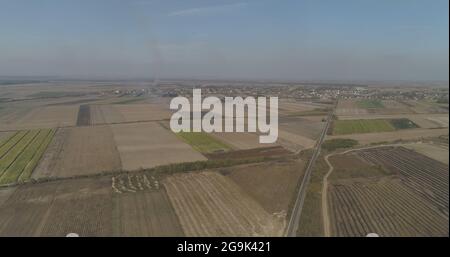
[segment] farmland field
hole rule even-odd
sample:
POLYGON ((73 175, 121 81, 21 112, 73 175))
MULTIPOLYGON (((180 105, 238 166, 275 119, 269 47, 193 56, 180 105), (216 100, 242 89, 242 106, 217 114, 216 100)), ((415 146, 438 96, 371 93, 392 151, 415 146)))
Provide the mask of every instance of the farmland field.
POLYGON ((108 124, 124 122, 126 120, 116 108, 116 105, 112 105, 108 104, 109 105, 90 105, 91 115, 91 121, 90 119, 91 124, 108 124))
POLYGON ((277 143, 284 147, 285 148, 293 152, 296 152, 300 150, 311 148, 315 145, 316 141, 305 136, 293 133, 283 130, 279 130, 279 133, 277 143))
POLYGON ((36 171, 35 178, 39 178, 51 176, 62 177, 68 177, 78 175, 96 174, 105 171, 116 171, 121 169, 120 157, 115 144, 111 128, 107 126, 95 126, 93 127, 79 127, 59 129, 54 141, 45 154, 42 162, 36 171))
POLYGON ((361 133, 386 132, 397 130, 405 129, 418 128, 416 124, 410 120, 406 118, 397 118, 395 119, 372 119, 350 120, 338 120, 334 121, 333 128, 333 134, 336 135, 354 134, 361 133))
POLYGON ((403 130, 388 132, 367 133, 361 134, 334 135, 326 137, 332 139, 340 138, 349 139, 353 139, 359 142, 360 145, 365 145, 375 143, 386 142, 390 142, 400 140, 415 140, 423 138, 434 137, 450 134, 448 129, 412 129, 410 130, 403 130))
POLYGON ((189 162, 200 160, 207 160, 204 156, 192 149, 189 145, 185 143, 172 132, 164 128, 159 123, 151 122, 146 123, 128 124, 119 124, 111 125, 122 165, 122 169, 127 170, 137 170, 143 168, 149 168, 170 163, 189 162))
POLYGON ((324 116, 318 116, 315 120, 302 117, 281 117, 279 121, 279 129, 295 134, 301 135, 316 141, 325 124, 326 123, 321 120, 327 118, 324 116))
POLYGON ((0 188, 0 236, 64 236, 70 233, 76 233, 82 236, 183 236, 183 232, 173 208, 163 188, 153 186, 157 182, 148 177, 148 180, 142 180, 142 175, 130 175, 130 181, 127 175, 74 179, 22 185, 15 188, 0 188), (152 186, 142 190, 116 191, 112 190, 115 182, 131 188, 139 189, 140 180, 144 186, 146 181, 153 182, 152 186))
POLYGON ((76 180, 23 185, 18 187, 1 206, 0 211, 0 236, 64 236, 68 233, 76 233, 82 236, 101 236, 112 235, 111 231, 111 200, 110 179, 83 179, 81 180, 76 180))
POLYGON ((369 109, 378 108, 384 108, 382 101, 378 100, 359 100, 361 101, 357 101, 357 105, 361 108, 369 109))
POLYGON ((282 162, 272 162, 260 164, 245 165, 220 169, 221 173, 232 180, 244 191, 254 199, 268 212, 272 214, 284 215, 288 212, 289 204, 293 199, 298 181, 303 177, 304 168, 307 158, 298 160, 282 162))
POLYGON ((87 126, 91 124, 91 119, 90 106, 88 105, 80 105, 78 114, 76 126, 87 126))
POLYGON ((114 196, 113 200, 114 206, 114 215, 117 225, 116 224, 115 234, 123 236, 183 236, 183 232, 179 221, 164 189, 154 177, 145 174, 133 175, 120 175, 113 178, 113 182, 114 196))
POLYGON ((415 144, 410 144, 404 145, 404 147, 415 151, 424 155, 448 165, 449 163, 449 150, 448 145, 446 146, 441 145, 437 144, 425 143, 419 143, 415 144))
POLYGON ((237 185, 231 180, 217 173, 211 172, 199 172, 201 173, 177 174, 166 178, 163 182, 172 203, 179 218, 184 232, 186 236, 280 236, 284 228, 284 218, 273 215, 264 210, 258 203, 251 198, 237 185))
POLYGON ((376 233, 382 236, 448 236, 448 217, 443 216, 436 207, 429 204, 427 200, 423 198, 412 190, 405 186, 400 178, 376 178, 347 182, 343 181, 334 183, 329 190, 329 202, 332 220, 332 235, 337 236, 364 236, 370 233, 376 233))
POLYGON ((330 160, 335 169, 330 177, 332 181, 328 191, 329 196, 328 202, 331 218, 331 231, 334 236, 364 236, 370 233, 377 233, 381 236, 448 236, 448 168, 443 164, 427 157, 401 147, 382 147, 359 151, 355 154, 350 154, 334 156, 330 160))
POLYGON ((227 151, 231 149, 229 146, 215 138, 204 132, 197 132, 199 133, 191 132, 180 132, 176 134, 184 141, 190 145, 196 150, 202 153, 206 153, 221 152, 227 151))
POLYGON ((363 151, 359 153, 364 159, 372 163, 384 166, 387 169, 401 175, 406 179, 405 184, 411 187, 412 190, 417 190, 417 192, 436 206, 437 206, 442 213, 447 215, 448 220, 449 194, 449 179, 448 166, 442 163, 408 149, 401 147, 396 148, 375 148, 377 149, 363 151))
POLYGON ((10 140, 5 140, 0 146, 0 184, 8 184, 29 179, 33 171, 45 150, 52 139, 55 130, 45 129, 40 130, 22 131, 15 134, 8 139, 10 140))
POLYGON ((152 104, 115 104, 95 105, 91 105, 91 124, 110 124, 128 122, 158 121, 162 120, 166 120, 170 118, 170 113, 168 109, 163 108, 163 105, 151 103, 152 104))
POLYGON ((344 100, 339 100, 336 111, 336 114, 340 116, 341 115, 363 115, 368 113, 367 109, 359 107, 355 100, 350 100, 342 99, 344 100))
POLYGON ((352 134, 361 133, 382 132, 393 131, 396 129, 392 124, 385 120, 335 120, 334 125, 333 134, 338 135, 352 134))
POLYGON ((9 130, 7 129, 14 130, 39 129, 40 128, 54 128, 64 126, 74 126, 76 122, 78 110, 78 106, 45 106, 43 107, 38 107, 31 109, 26 108, 22 108, 21 107, 22 111, 18 111, 11 114, 13 116, 8 119, 8 117, 1 117, 6 121, 0 121, 0 129, 9 130))
POLYGON ((214 133, 211 133, 210 136, 211 136, 222 142, 231 148, 241 150, 258 148, 270 146, 275 146, 278 144, 260 144, 259 141, 259 135, 255 133, 247 133, 249 132, 237 133, 218 132, 214 133))
POLYGON ((449 116, 447 115, 448 116, 436 117, 431 117, 427 119, 429 120, 436 123, 440 125, 440 127, 448 127, 449 125, 449 116))

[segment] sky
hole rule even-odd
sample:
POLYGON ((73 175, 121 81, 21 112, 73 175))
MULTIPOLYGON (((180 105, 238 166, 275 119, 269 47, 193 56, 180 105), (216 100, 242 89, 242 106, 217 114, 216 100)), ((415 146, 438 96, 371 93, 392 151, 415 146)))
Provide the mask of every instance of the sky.
POLYGON ((449 60, 449 0, 234 0, 4 0, 0 0, 0 76, 59 76, 77 78, 162 78, 239 79, 324 80, 448 80, 449 60))

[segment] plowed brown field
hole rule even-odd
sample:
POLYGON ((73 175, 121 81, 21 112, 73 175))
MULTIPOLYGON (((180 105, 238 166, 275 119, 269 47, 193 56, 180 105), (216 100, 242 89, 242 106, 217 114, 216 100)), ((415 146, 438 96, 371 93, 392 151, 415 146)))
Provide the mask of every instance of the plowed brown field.
POLYGON ((163 182, 171 201, 180 220, 182 228, 187 236, 281 236, 284 226, 284 219, 270 214, 244 192, 231 180, 217 173, 211 172, 200 172, 202 173, 179 174, 168 177, 163 182))
POLYGON ((38 178, 47 176, 68 177, 78 175, 96 174, 105 171, 116 171, 121 169, 120 157, 116 147, 111 129, 107 126, 96 126, 92 127, 81 127, 60 129, 59 135, 57 135, 54 142, 49 147, 48 151, 44 156, 43 164, 40 164, 33 177, 38 178))

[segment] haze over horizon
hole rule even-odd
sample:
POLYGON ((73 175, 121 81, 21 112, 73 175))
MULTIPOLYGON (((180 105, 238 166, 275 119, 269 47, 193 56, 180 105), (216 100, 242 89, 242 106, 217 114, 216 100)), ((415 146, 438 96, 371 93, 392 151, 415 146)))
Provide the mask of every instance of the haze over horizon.
POLYGON ((448 0, 353 1, 277 1, 269 0, 251 1, 204 0, 182 1, 134 0, 130 1, 108 0, 78 1, 61 0, 26 1, 22 0, 0 0, 0 32, 3 36, 0 42, 0 76, 48 76, 104 78, 165 77, 182 78, 316 80, 437 80, 448 81, 449 59, 448 0))

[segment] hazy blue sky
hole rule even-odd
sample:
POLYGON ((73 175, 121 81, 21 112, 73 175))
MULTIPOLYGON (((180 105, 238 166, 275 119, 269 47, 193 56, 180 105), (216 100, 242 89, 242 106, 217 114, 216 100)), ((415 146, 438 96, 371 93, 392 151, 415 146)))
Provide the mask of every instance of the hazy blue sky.
POLYGON ((239 78, 316 79, 444 80, 448 80, 449 58, 449 33, 448 0, 329 0, 293 1, 283 0, 228 1, 222 0, 127 0, 0 0, 0 75, 49 75, 95 77, 154 77, 239 78))

